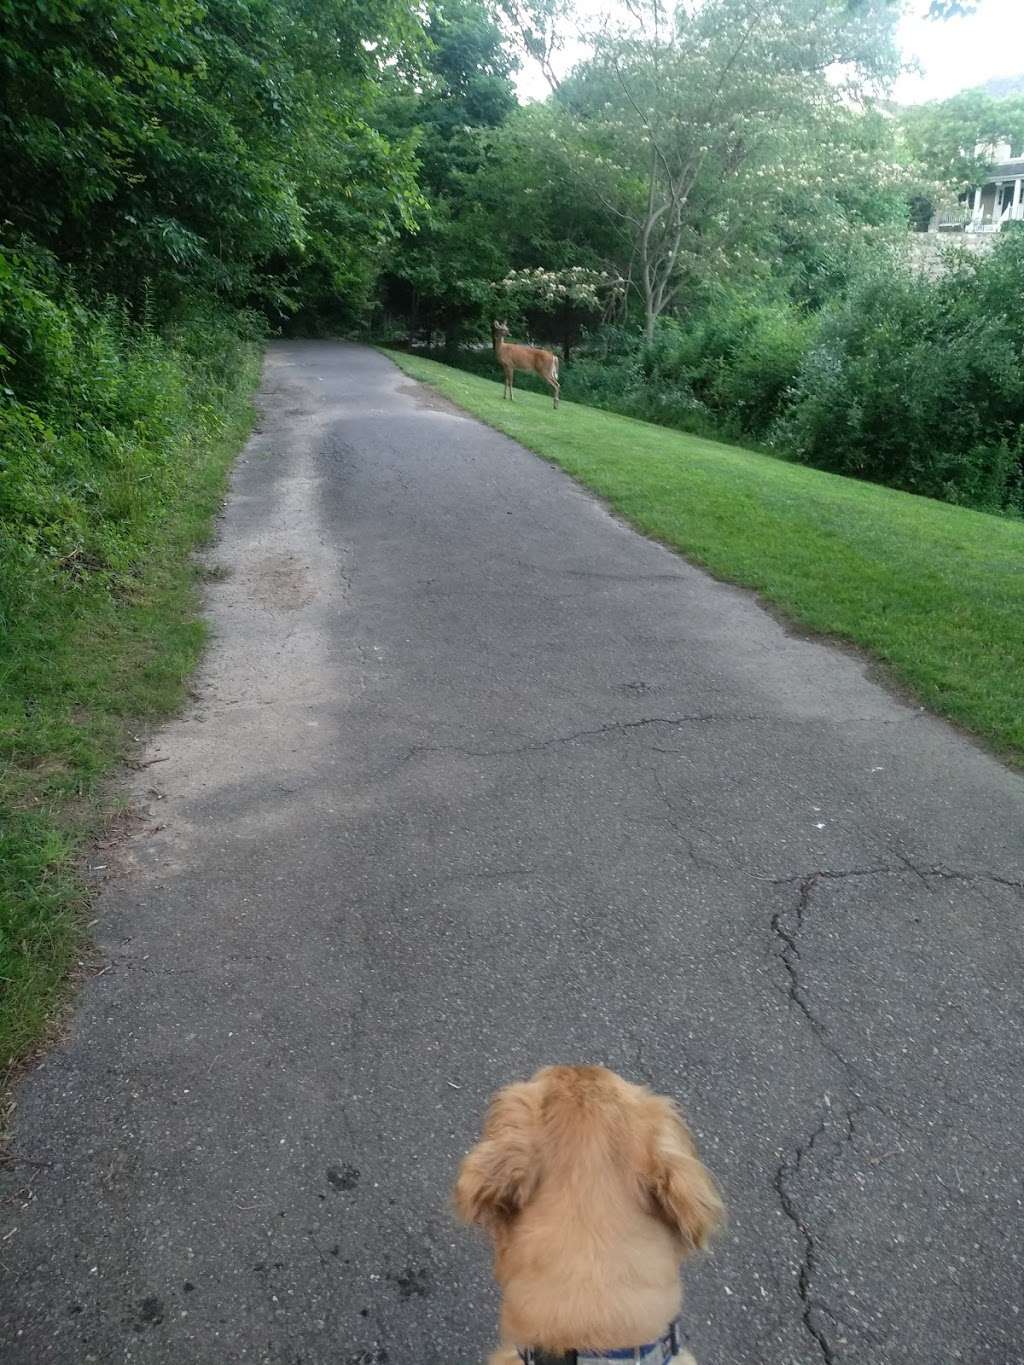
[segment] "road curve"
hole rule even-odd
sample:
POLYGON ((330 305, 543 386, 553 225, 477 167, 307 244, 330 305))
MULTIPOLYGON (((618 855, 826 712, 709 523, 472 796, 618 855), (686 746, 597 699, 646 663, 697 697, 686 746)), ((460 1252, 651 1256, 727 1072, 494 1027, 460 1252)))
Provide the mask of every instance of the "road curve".
POLYGON ((337 342, 273 344, 261 388, 261 423, 238 466, 213 561, 225 571, 208 593, 215 635, 189 712, 154 737, 134 784, 140 819, 105 871, 96 929, 107 969, 84 985, 68 1035, 22 1085, 0 1212, 0 1358, 8 1365, 98 1362, 476 1365, 492 1341, 496 1307, 484 1245, 452 1224, 447 1201, 453 1171, 493 1087, 553 1060, 599 1060, 680 1097, 730 1204, 731 1224, 715 1255, 689 1273, 686 1322, 701 1365, 1006 1365, 1024 1360, 1020 1105, 1022 1078, 1023 783, 948 727, 882 689, 852 655, 790 634, 747 594, 719 583, 621 525, 559 472, 408 380, 376 352, 337 342))

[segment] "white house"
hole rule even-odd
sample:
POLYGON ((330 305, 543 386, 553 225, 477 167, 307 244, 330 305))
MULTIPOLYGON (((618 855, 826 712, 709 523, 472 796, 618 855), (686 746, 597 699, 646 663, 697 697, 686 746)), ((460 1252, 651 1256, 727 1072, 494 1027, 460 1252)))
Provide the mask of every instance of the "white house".
POLYGON ((935 213, 928 231, 945 233, 960 232, 972 234, 998 233, 1007 223, 1024 220, 1024 155, 1013 156, 1010 143, 1002 143, 985 149, 992 156, 992 165, 985 181, 963 197, 960 207, 935 213))

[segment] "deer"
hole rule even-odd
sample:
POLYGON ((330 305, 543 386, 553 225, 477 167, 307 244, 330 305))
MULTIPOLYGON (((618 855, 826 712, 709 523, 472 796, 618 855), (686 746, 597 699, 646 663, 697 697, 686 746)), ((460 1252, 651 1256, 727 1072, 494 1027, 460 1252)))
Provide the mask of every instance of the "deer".
POLYGON ((528 373, 536 373, 551 387, 553 394, 553 405, 556 410, 559 405, 560 385, 558 380, 559 360, 555 354, 542 348, 519 344, 509 344, 505 340, 509 333, 507 322, 492 321, 492 339, 496 358, 504 373, 503 397, 513 402, 514 374, 516 370, 528 373))

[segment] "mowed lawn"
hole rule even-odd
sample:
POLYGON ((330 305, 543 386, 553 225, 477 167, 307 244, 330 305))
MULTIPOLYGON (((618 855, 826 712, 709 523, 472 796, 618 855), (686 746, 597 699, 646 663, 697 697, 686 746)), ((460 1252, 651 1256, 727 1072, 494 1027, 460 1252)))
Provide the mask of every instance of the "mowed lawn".
POLYGON ((666 543, 725 579, 753 588, 798 624, 863 647, 922 702, 986 740, 1014 763, 1024 762, 1024 524, 860 482, 568 402, 554 412, 550 398, 519 390, 513 405, 503 400, 501 385, 425 359, 387 351, 404 371, 562 468, 603 498, 637 529, 666 543))

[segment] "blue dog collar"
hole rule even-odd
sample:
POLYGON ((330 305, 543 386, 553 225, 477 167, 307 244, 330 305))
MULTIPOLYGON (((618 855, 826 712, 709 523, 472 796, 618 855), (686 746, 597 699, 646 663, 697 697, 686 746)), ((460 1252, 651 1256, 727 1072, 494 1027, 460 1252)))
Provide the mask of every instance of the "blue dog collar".
POLYGON ((629 1361, 645 1363, 649 1365, 665 1365, 673 1359, 681 1345, 681 1332, 678 1318, 672 1322, 664 1335, 655 1341, 633 1347, 602 1351, 578 1350, 556 1355, 532 1348, 520 1349, 518 1353, 523 1365, 583 1365, 590 1362, 617 1361, 629 1361))

